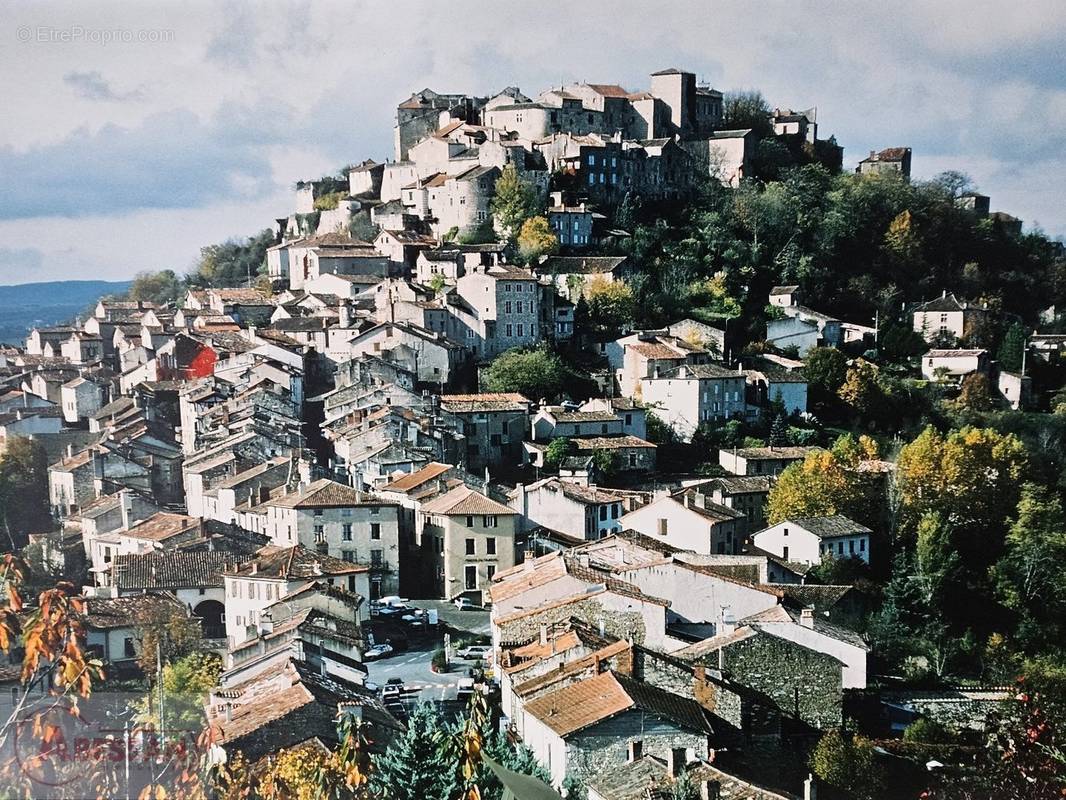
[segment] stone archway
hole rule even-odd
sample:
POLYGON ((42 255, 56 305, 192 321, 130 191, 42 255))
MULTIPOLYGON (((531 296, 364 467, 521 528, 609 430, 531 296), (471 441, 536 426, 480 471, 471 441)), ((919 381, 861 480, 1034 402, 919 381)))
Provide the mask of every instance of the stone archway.
POLYGON ((203 634, 204 638, 211 639, 224 639, 226 635, 224 617, 225 607, 220 601, 208 599, 200 602, 193 610, 193 614, 201 619, 203 634))

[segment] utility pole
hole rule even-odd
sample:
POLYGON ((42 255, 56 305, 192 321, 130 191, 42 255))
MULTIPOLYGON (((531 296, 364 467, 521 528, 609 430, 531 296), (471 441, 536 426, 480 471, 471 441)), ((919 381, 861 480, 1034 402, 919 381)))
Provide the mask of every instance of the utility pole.
POLYGON ((157 638, 156 646, 157 664, 158 701, 159 713, 159 735, 161 747, 163 745, 164 737, 164 698, 163 673, 161 655, 161 636, 157 638))
POLYGON ((124 746, 125 778, 125 800, 130 800, 130 792, 129 788, 130 776, 130 737, 129 720, 126 719, 124 725, 124 746))

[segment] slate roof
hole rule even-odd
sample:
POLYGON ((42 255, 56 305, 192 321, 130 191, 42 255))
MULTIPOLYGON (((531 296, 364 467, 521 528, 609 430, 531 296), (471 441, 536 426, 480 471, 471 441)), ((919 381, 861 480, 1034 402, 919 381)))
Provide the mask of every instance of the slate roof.
POLYGON ((770 292, 770 296, 775 296, 792 294, 798 291, 800 287, 797 285, 787 285, 783 286, 773 286, 770 292))
POLYGON ((146 619, 150 619, 171 611, 177 611, 188 615, 188 608, 173 595, 167 592, 159 592, 142 595, 115 598, 95 597, 86 598, 86 622, 88 627, 98 629, 113 629, 131 627, 146 619))
POLYGON ((772 487, 772 479, 768 476, 734 476, 714 479, 703 485, 718 488, 725 494, 768 493, 772 487))
POLYGON ((940 297, 923 303, 915 308, 915 312, 956 312, 965 310, 969 307, 967 304, 958 300, 954 293, 948 293, 940 297))
POLYGON ((517 515, 516 511, 466 486, 460 486, 424 504, 421 509, 422 513, 428 514, 455 515, 517 515))
POLYGON ((647 448, 656 449, 656 445, 632 435, 621 435, 617 436, 604 436, 584 438, 575 438, 571 440, 576 449, 581 450, 640 448, 647 448))
POLYGON ((171 551, 142 554, 120 554, 115 556, 112 566, 112 574, 115 585, 121 590, 196 588, 222 587, 224 583, 222 575, 225 565, 247 561, 252 556, 219 551, 171 551))
POLYGON ((975 358, 987 354, 987 351, 983 349, 943 349, 939 350, 931 350, 924 354, 923 358, 975 358))
MULTIPOLYGON (((823 448, 815 446, 779 446, 772 447, 739 448, 735 450, 736 455, 747 460, 760 460, 801 459, 812 453, 823 451, 823 448)), ((726 452, 735 452, 727 448, 726 452)))
POLYGON ((352 487, 324 478, 315 481, 299 490, 268 501, 270 506, 299 509, 324 508, 338 508, 371 505, 388 505, 389 503, 372 495, 358 491, 352 487))
POLYGON ((873 533, 870 529, 840 514, 831 516, 802 517, 792 518, 784 521, 797 525, 821 538, 829 538, 867 533, 873 533))
POLYGON ((615 413, 608 411, 578 411, 574 412, 566 411, 550 411, 551 415, 557 422, 566 423, 582 423, 615 422, 619 421, 618 417, 615 413))
POLYGON ((539 273, 546 274, 602 274, 612 272, 628 260, 626 256, 551 256, 545 260, 536 268, 539 273))
POLYGON ((254 557, 240 564, 233 574, 248 577, 254 575, 265 578, 277 578, 289 580, 311 579, 323 576, 352 574, 368 571, 368 567, 346 561, 324 554, 315 552, 301 545, 289 547, 281 547, 270 545, 258 550, 254 557))
MULTIPOLYGON (((674 795, 675 780, 670 774, 668 764, 662 759, 646 754, 640 759, 615 766, 603 772, 588 785, 599 795, 612 800, 670 800, 674 795)), ((790 800, 787 796, 750 784, 703 761, 687 765, 686 773, 693 786, 699 786, 707 782, 716 782, 721 800, 790 800)))
POLYGON ((154 541, 162 541, 200 526, 200 518, 169 512, 159 512, 145 520, 120 533, 125 536, 154 541))
POLYGON ((527 411, 531 401, 519 393, 510 393, 489 393, 441 395, 440 400, 441 406, 444 410, 454 413, 487 412, 504 411, 527 411))

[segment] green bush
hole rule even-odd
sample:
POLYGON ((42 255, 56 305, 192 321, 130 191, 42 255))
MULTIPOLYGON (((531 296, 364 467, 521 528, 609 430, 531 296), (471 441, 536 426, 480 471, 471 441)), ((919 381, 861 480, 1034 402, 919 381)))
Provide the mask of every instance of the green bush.
POLYGON ((313 208, 318 211, 335 210, 339 205, 340 200, 344 197, 345 193, 337 191, 322 195, 316 198, 313 203, 313 208))
POLYGON ((935 744, 950 744, 955 742, 957 738, 955 732, 943 724, 934 720, 922 717, 916 720, 907 727, 903 734, 903 740, 910 743, 935 744))
POLYGON ((446 653, 442 647, 433 652, 431 659, 431 666, 433 670, 443 673, 448 671, 448 665, 446 653))

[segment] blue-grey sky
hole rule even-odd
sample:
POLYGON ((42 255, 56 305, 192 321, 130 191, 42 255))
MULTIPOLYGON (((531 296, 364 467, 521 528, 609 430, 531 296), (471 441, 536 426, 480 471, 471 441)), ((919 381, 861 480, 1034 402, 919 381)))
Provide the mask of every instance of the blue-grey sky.
POLYGON ((4 112, 0 130, 0 284, 64 278, 123 278, 143 269, 189 269, 201 245, 253 233, 292 210, 291 184, 365 158, 390 157, 394 106, 416 89, 489 93, 516 84, 529 94, 566 81, 617 82, 633 90, 647 87, 647 73, 670 65, 690 69, 718 89, 759 88, 773 105, 818 109, 821 135, 835 134, 845 149, 846 169, 874 148, 903 145, 914 147, 914 175, 920 179, 950 168, 968 172, 993 204, 1056 236, 1066 235, 1066 59, 1066 7, 1061 0, 880 2, 833 0, 634 2, 530 3, 505 0, 484 4, 368 0, 204 3, 174 2, 34 2, 0 0, 0 75, 4 75, 4 112))

